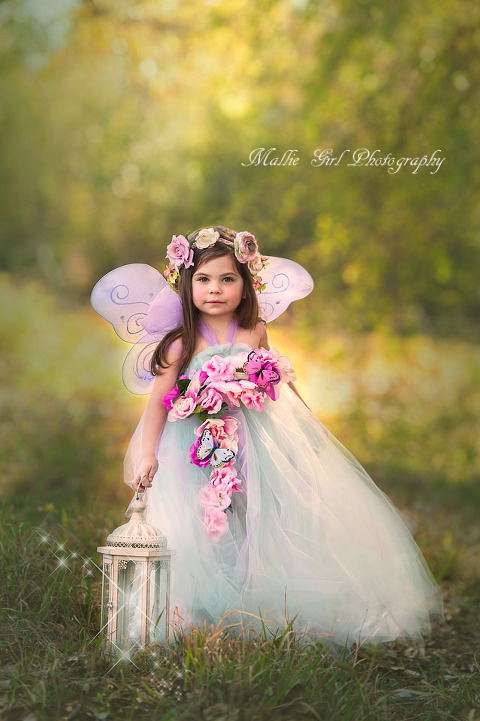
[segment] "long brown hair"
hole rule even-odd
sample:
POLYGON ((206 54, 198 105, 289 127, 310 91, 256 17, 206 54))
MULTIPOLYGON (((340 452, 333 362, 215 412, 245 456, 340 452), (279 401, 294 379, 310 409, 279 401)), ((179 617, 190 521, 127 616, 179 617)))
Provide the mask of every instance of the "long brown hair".
MULTIPOLYGON (((239 327, 253 330, 259 320, 259 307, 250 272, 246 264, 240 263, 236 258, 233 251, 233 247, 217 241, 214 245, 204 249, 194 248, 194 265, 188 268, 181 266, 178 290, 182 303, 183 317, 181 325, 167 333, 157 346, 151 359, 150 368, 153 375, 160 375, 169 365, 166 359, 168 350, 173 343, 178 340, 182 340, 182 352, 180 364, 180 372, 185 370, 193 357, 197 344, 199 333, 198 328, 199 312, 192 301, 192 277, 201 265, 213 259, 228 255, 232 257, 235 266, 243 281, 243 292, 245 296, 241 301, 235 312, 236 317, 239 327)), ((220 234, 220 238, 233 241, 237 232, 223 226, 215 226, 214 230, 220 234)), ((188 236, 189 243, 193 242, 200 231, 196 230, 188 236)))

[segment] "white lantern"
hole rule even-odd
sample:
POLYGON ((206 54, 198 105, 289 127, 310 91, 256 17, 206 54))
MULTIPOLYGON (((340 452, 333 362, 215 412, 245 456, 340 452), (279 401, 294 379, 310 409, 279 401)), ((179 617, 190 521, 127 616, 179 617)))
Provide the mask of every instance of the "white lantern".
POLYGON ((131 506, 132 514, 129 522, 115 529, 107 538, 107 545, 96 549, 103 555, 103 572, 101 626, 106 638, 107 648, 112 651, 122 651, 155 643, 167 643, 169 635, 169 610, 170 570, 172 551, 167 548, 167 540, 160 530, 145 521, 143 516, 146 505, 137 493, 131 506))

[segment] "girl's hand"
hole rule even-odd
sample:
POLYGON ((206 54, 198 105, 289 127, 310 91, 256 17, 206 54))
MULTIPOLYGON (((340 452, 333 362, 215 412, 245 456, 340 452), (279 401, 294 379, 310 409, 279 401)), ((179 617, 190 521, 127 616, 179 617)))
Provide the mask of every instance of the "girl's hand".
POLYGON ((155 456, 149 456, 142 459, 139 470, 136 475, 133 481, 133 486, 139 492, 143 493, 146 488, 151 487, 153 479, 158 468, 158 462, 155 456))

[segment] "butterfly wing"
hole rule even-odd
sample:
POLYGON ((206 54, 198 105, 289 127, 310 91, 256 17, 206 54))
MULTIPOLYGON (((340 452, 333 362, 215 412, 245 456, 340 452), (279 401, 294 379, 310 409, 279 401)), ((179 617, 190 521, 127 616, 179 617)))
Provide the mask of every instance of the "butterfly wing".
POLYGON ((270 367, 266 367, 261 370, 257 377, 257 385, 263 388, 269 384, 275 384, 280 381, 280 377, 279 373, 270 367))
POLYGON ((207 427, 202 433, 200 437, 200 442, 196 452, 196 457, 200 460, 204 460, 210 457, 214 452, 216 448, 216 444, 212 434, 210 430, 207 427))
POLYGON ((261 361, 256 352, 253 349, 248 355, 247 360, 243 367, 244 372, 250 375, 257 374, 261 370, 262 366, 261 361))
POLYGON ((232 450, 223 448, 214 448, 210 462, 213 467, 218 467, 227 463, 232 460, 235 456, 235 454, 232 450))
POLYGON ((314 285, 312 277, 301 265, 293 261, 284 258, 269 256, 268 263, 261 273, 262 281, 267 284, 265 290, 257 293, 258 302, 260 307, 262 317, 268 322, 275 320, 285 311, 291 302, 304 298, 313 290, 314 285))
POLYGON ((91 294, 91 304, 98 314, 111 323, 116 333, 122 340, 134 344, 126 356, 123 366, 123 381, 126 388, 133 393, 140 394, 150 393, 153 377, 149 369, 150 360, 156 346, 168 331, 178 326, 182 319, 182 311, 180 299, 160 273, 154 268, 146 264, 129 264, 110 271, 97 282, 91 294))

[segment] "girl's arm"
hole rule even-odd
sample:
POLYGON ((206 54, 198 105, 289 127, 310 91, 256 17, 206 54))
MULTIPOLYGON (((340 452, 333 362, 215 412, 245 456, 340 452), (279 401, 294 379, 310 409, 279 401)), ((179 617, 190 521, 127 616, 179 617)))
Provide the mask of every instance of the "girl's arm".
POLYGON ((142 432, 142 454, 139 469, 133 480, 133 487, 143 492, 144 488, 150 487, 158 467, 158 463, 155 452, 160 434, 163 429, 168 411, 162 402, 165 394, 173 388, 178 377, 180 361, 178 354, 172 356, 169 352, 167 356, 168 368, 160 375, 155 377, 151 394, 146 407, 142 432))

